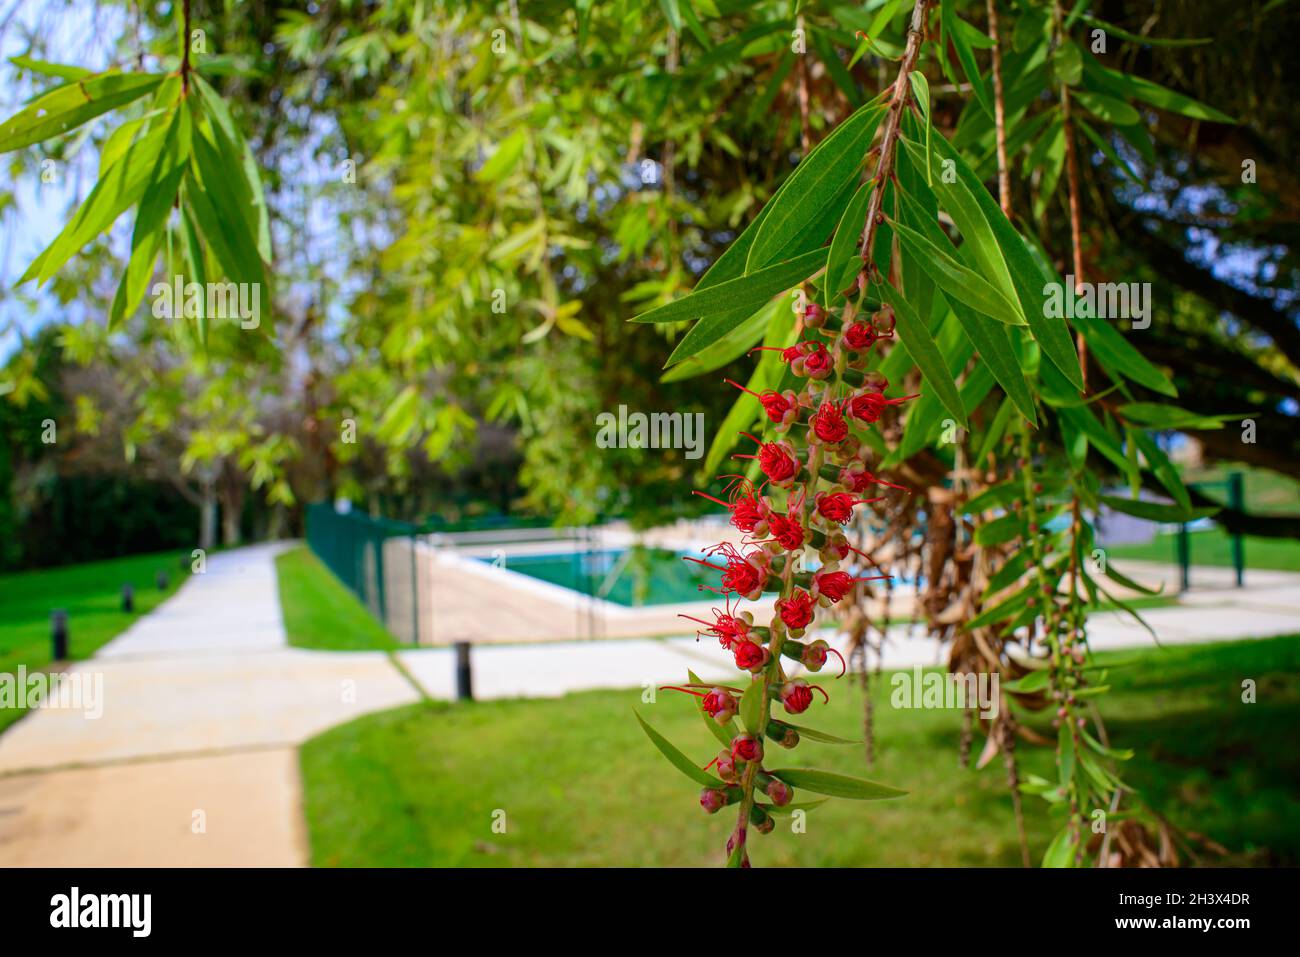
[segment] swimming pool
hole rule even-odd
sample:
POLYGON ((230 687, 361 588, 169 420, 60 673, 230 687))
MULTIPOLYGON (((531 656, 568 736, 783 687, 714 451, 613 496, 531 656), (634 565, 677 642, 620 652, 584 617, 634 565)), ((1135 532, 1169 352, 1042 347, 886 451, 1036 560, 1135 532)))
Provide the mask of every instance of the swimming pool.
MULTIPOLYGON (((711 600, 717 594, 699 590, 700 585, 717 586, 719 577, 716 571, 682 560, 685 553, 664 549, 636 546, 628 548, 512 556, 503 564, 508 570, 586 595, 592 595, 626 607, 637 607, 711 600)), ((481 561, 492 563, 492 559, 482 557, 481 561)))

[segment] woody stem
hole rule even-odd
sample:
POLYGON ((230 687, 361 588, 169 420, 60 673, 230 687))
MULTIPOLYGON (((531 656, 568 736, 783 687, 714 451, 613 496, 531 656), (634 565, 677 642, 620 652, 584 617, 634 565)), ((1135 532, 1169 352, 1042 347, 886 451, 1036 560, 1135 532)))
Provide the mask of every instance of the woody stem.
POLYGON ((875 185, 870 196, 860 248, 862 266, 858 281, 860 291, 865 289, 874 272, 873 251, 877 228, 884 218, 882 208, 885 185, 893 177, 897 142, 900 131, 902 115, 911 94, 909 75, 916 66, 925 32, 926 15, 931 0, 916 0, 900 69, 893 87, 873 181, 875 185))

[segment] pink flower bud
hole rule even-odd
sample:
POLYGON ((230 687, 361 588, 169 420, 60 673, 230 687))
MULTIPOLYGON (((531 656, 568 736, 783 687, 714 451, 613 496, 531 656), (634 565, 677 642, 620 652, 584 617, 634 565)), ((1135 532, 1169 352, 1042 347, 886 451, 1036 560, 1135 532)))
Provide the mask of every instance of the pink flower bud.
POLYGON ((711 788, 704 788, 700 795, 700 803, 706 812, 713 814, 717 812, 726 805, 726 798, 724 792, 720 790, 711 788))

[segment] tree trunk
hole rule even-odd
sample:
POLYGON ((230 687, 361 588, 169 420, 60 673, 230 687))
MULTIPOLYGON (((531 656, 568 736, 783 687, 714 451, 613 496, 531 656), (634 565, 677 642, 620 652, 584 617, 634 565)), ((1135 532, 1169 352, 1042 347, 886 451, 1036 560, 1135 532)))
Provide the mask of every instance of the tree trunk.
POLYGON ((201 480, 199 547, 206 552, 210 552, 216 546, 217 502, 214 487, 214 481, 209 477, 201 480))
POLYGON ((222 519, 222 541, 224 546, 231 547, 239 545, 241 541, 241 522, 245 490, 239 479, 225 476, 220 484, 220 492, 222 519))

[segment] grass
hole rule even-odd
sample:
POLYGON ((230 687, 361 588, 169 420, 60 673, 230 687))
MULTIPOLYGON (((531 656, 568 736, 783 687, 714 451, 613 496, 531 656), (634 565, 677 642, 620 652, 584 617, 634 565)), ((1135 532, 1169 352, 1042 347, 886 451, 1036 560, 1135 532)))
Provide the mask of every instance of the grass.
MULTIPOLYGON (((69 654, 72 659, 84 659, 172 594, 187 576, 190 566, 179 564, 177 552, 162 552, 70 566, 0 575, 0 672, 15 673, 21 664, 30 672, 47 669, 51 662, 52 649, 50 613, 60 607, 68 611, 69 654), (134 614, 121 611, 121 587, 129 582, 134 588, 134 614), (156 575, 162 570, 168 575, 168 587, 160 591, 156 586, 156 575)), ((23 709, 4 709, 0 711, 0 731, 19 719, 23 709)))
MULTIPOLYGON (((697 805, 698 787, 671 767, 638 729, 633 708, 702 765, 719 750, 688 701, 669 691, 645 705, 638 690, 578 693, 558 699, 412 706, 364 717, 310 740, 300 752, 313 865, 320 866, 693 866, 719 864, 732 813, 706 816, 697 805), (506 833, 493 832, 500 812, 505 812, 506 833)), ((1214 838, 1231 850, 1230 864, 1300 864, 1300 816, 1293 814, 1300 786, 1300 754, 1292 745, 1300 715, 1300 636, 1279 639, 1150 650, 1135 665, 1115 669, 1104 708, 1112 744, 1138 750, 1123 776, 1176 825, 1214 838), (1258 684, 1259 704, 1242 704, 1240 682, 1249 676, 1258 684)), ((806 834, 792 834, 787 823, 754 843, 755 865, 888 866, 1016 866, 1020 855, 1001 761, 977 772, 956 766, 960 716, 955 711, 897 710, 888 707, 888 681, 875 685, 878 764, 865 772, 861 749, 806 742, 782 764, 820 767, 867 777, 909 790, 903 799, 868 803, 835 799, 808 814, 806 834)), ((828 681, 831 705, 817 707, 805 723, 849 738, 861 734, 862 691, 847 681, 828 681)), ((1025 796, 1027 827, 1036 862, 1056 826, 1041 799, 1025 796)), ((1022 744, 1022 773, 1051 773, 1051 752, 1022 744)))
POLYGON ((370 615, 351 593, 307 547, 299 547, 279 554, 276 559, 276 568, 285 627, 290 645, 317 650, 390 650, 399 647, 396 638, 370 615))
MULTIPOLYGON (((1300 572, 1300 540, 1245 536, 1244 541, 1244 555, 1248 584, 1250 569, 1268 569, 1300 572)), ((1191 558, 1193 578, 1196 565, 1232 567, 1231 538, 1220 527, 1191 533, 1191 558)), ((1177 563, 1176 534, 1157 534, 1150 543, 1107 546, 1106 551, 1110 558, 1177 563)))

